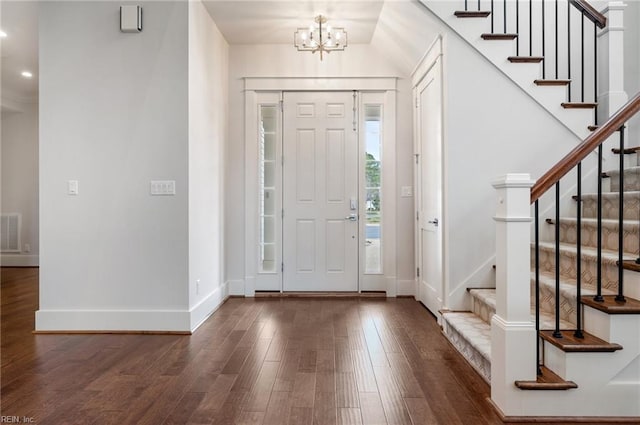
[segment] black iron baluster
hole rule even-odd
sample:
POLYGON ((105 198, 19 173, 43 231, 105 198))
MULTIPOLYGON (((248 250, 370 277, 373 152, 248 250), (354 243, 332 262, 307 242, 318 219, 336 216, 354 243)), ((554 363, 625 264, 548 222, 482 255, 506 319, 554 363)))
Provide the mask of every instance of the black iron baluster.
POLYGON ((555 186, 556 186, 555 203, 556 201, 555 210, 555 220, 556 224, 555 229, 555 329, 553 335, 556 338, 562 338, 562 335, 560 331, 560 182, 558 181, 555 186))
POLYGON ((568 55, 567 68, 567 79, 569 80, 568 87, 568 102, 571 102, 571 84, 572 86, 571 79, 571 3, 567 1, 567 24, 568 28, 567 37, 568 55))
POLYGON ((595 23, 594 24, 594 82, 594 102, 596 105, 594 111, 594 123, 597 127, 598 123, 598 78, 597 65, 598 67, 597 56, 598 49, 597 46, 597 27, 595 23))
POLYGON ((555 3, 555 77, 556 81, 558 78, 558 66, 559 68, 558 61, 559 48, 558 31, 558 0, 556 0, 555 3))
POLYGON ((503 5, 503 24, 504 34, 507 34, 507 0, 504 0, 503 5))
POLYGON ((516 0, 516 34, 518 34, 518 36, 516 39, 516 56, 519 56, 519 43, 520 39, 519 34, 519 0, 516 0))
MULTIPOLYGON (((545 0, 542 0, 542 53, 542 57, 545 57, 545 0)), ((544 80, 546 77, 546 61, 543 61, 542 76, 544 80)))
POLYGON ((468 0, 465 0, 464 5, 464 10, 467 11, 468 9, 468 0))
POLYGON ((481 4, 480 0, 478 0, 477 5, 477 10, 480 11, 481 11, 481 4))
POLYGON ((598 147, 598 168, 597 175, 598 179, 597 190, 597 261, 596 268, 597 266, 596 275, 596 294, 593 301, 602 302, 605 300, 602 296, 602 148, 602 143, 598 147))
POLYGON ((584 97, 585 86, 584 82, 585 66, 584 59, 585 55, 584 38, 584 19, 585 21, 584 15, 582 15, 581 24, 581 102, 584 102, 585 96, 584 97))
POLYGON ((624 207, 624 131, 625 127, 623 126, 619 129, 620 135, 620 142, 619 149, 620 147, 619 162, 619 194, 618 235, 619 233, 618 242, 618 293, 615 300, 619 302, 626 302, 623 292, 623 251, 624 245, 623 241, 624 231, 623 233, 624 207))
POLYGON ((536 361, 537 375, 543 375, 540 366, 540 339, 539 335, 540 329, 540 285, 539 272, 540 268, 539 253, 539 203, 537 199, 535 202, 535 318, 536 340, 536 361))
POLYGON ((582 330, 582 318, 581 295, 581 234, 582 230, 581 226, 582 212, 581 210, 582 206, 582 201, 581 197, 582 193, 581 177, 582 173, 581 161, 577 166, 577 209, 576 213, 577 221, 576 248, 577 248, 576 267, 576 296, 577 300, 576 323, 577 328, 573 335, 577 338, 584 338, 582 330))
POLYGON ((533 44, 533 35, 532 37, 533 31, 533 27, 532 23, 533 13, 532 8, 533 0, 529 0, 529 56, 533 56, 533 50, 532 52, 533 44))

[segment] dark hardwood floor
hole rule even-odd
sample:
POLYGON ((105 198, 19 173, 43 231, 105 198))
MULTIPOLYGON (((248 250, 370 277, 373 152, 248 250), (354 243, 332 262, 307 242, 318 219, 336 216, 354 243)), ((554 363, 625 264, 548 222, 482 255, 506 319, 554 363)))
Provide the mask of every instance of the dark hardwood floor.
POLYGON ((488 403, 489 387, 443 337, 435 319, 414 299, 312 299, 296 298, 230 299, 191 336, 102 334, 96 335, 33 335, 34 313, 38 306, 38 269, 2 268, 1 301, 1 414, 32 418, 35 424, 361 424, 502 424, 488 403))

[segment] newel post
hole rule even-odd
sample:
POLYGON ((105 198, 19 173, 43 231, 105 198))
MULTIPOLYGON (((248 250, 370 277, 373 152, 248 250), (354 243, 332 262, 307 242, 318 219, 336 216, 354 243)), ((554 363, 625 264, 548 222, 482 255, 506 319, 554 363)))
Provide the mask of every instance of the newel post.
POLYGON ((531 263, 531 221, 530 190, 534 182, 528 174, 508 174, 493 181, 493 187, 497 190, 496 227, 496 314, 492 317, 491 330, 491 397, 496 406, 506 415, 518 415, 522 411, 521 392, 513 383, 517 380, 536 380, 536 338, 535 325, 531 318, 531 263))
POLYGON ((609 1, 602 12, 607 17, 607 25, 598 35, 598 49, 601 59, 598 65, 598 89, 598 122, 602 123, 614 113, 628 101, 628 97, 624 89, 624 11, 626 4, 622 1, 609 1))

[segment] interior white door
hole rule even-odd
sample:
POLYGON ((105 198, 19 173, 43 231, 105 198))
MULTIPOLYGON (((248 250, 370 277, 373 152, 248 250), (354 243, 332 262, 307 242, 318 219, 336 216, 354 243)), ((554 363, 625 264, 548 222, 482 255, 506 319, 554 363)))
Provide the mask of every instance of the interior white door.
POLYGON ((443 304, 444 283, 442 269, 442 178, 442 98, 440 60, 438 59, 434 66, 430 69, 417 88, 418 126, 417 124, 419 154, 418 169, 418 183, 419 187, 418 208, 419 217, 418 224, 419 272, 419 298, 431 312, 438 317, 443 304))
POLYGON ((351 92, 285 92, 284 97, 284 111, 283 146, 284 154, 283 177, 283 203, 284 207, 283 230, 283 291, 358 291, 358 138, 353 122, 353 98, 351 92))

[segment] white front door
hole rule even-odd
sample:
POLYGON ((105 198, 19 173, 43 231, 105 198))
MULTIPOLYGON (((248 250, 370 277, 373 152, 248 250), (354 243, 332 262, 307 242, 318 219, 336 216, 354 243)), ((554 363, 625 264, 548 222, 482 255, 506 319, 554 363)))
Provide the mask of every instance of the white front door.
POLYGON ((440 58, 436 63, 429 71, 417 87, 416 93, 418 97, 417 129, 419 158, 417 170, 419 191, 417 200, 419 217, 418 224, 419 299, 437 318, 443 303, 442 241, 442 104, 440 58))
POLYGON ((284 92, 284 119, 283 140, 284 159, 283 172, 283 291, 358 291, 358 139, 354 124, 353 97, 351 92, 284 92))

